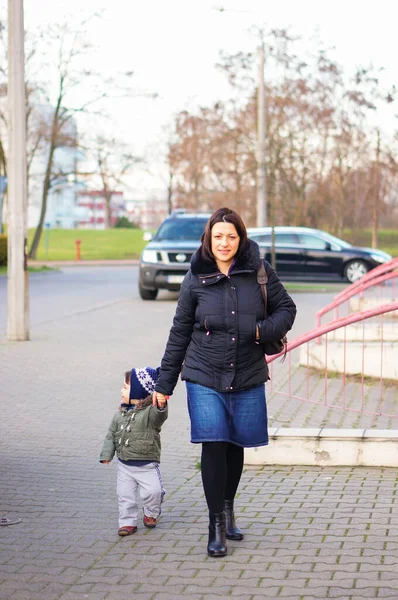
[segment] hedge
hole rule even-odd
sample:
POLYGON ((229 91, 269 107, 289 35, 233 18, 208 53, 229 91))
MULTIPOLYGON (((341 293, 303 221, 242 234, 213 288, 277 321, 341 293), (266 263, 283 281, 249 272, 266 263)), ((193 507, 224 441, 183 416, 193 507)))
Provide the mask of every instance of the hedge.
POLYGON ((7 248, 8 244, 6 235, 1 235, 0 233, 0 265, 7 265, 7 248))

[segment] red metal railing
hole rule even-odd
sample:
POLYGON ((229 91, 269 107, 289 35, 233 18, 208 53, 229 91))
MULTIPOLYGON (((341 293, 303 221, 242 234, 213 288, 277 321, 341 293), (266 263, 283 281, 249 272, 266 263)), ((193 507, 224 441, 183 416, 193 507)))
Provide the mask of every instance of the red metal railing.
POLYGON ((343 291, 336 295, 335 300, 338 300, 339 298, 351 293, 354 290, 361 287, 365 283, 371 280, 378 278, 379 276, 389 272, 394 269, 398 269, 398 256, 387 263, 381 265, 370 271, 365 275, 352 284, 348 286, 343 291))
POLYGON ((373 291, 373 297, 392 301, 397 297, 395 283, 398 277, 398 270, 391 270, 387 271, 374 278, 362 278, 357 284, 350 286, 337 295, 331 303, 324 307, 316 313, 316 326, 320 327, 322 317, 329 312, 334 311, 334 319, 339 318, 339 307, 347 303, 352 298, 359 295, 363 298, 366 291, 373 291), (391 282, 391 286, 386 286, 386 282, 391 282))
POLYGON ((391 427, 390 418, 398 418, 398 358, 397 354, 398 330, 398 300, 366 310, 343 317, 318 327, 289 342, 287 360, 283 365, 276 359, 283 354, 267 357, 271 380, 267 387, 268 404, 274 420, 287 423, 291 426, 306 426, 332 423, 336 427, 347 426, 356 427, 363 415, 369 416, 365 426, 391 427), (357 414, 356 419, 345 417, 337 418, 334 409, 341 409, 346 414, 357 414))

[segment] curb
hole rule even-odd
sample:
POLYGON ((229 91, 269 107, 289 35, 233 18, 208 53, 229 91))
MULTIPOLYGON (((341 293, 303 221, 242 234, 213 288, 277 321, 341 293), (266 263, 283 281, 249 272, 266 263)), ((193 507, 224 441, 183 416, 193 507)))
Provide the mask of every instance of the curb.
POLYGON ((376 467, 398 467, 398 430, 371 429, 285 428, 269 428, 269 446, 245 449, 244 464, 257 466, 274 465, 287 466, 291 465, 304 466, 353 466, 376 467))

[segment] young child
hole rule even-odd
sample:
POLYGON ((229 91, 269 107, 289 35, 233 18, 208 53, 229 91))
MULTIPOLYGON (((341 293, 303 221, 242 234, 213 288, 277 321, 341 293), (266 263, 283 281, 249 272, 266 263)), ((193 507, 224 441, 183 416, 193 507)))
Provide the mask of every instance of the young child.
POLYGON ((138 490, 143 504, 143 524, 149 528, 156 527, 157 519, 161 512, 161 505, 165 492, 159 467, 161 448, 160 433, 161 427, 168 415, 167 397, 162 397, 152 407, 152 395, 158 378, 159 368, 146 367, 125 372, 122 394, 122 403, 118 412, 114 415, 104 442, 100 458, 100 463, 109 464, 116 452, 118 458, 117 491, 119 510, 119 536, 127 536, 135 533, 137 529, 138 508, 137 503, 138 490))

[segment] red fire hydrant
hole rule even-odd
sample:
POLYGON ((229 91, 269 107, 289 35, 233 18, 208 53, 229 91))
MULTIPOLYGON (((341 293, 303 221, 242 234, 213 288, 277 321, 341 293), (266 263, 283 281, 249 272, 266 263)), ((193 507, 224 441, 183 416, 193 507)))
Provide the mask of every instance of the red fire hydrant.
POLYGON ((75 240, 76 250, 76 260, 79 261, 81 260, 80 250, 81 240, 75 240))

